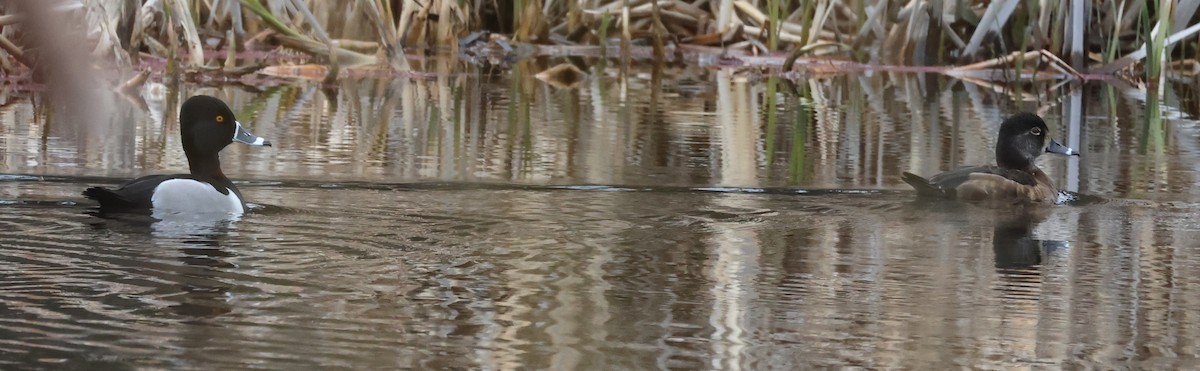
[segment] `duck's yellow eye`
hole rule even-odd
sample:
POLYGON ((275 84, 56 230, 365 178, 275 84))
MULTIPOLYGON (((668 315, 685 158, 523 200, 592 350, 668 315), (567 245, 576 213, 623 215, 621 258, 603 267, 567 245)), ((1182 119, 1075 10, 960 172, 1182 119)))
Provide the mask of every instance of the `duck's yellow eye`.
POLYGON ((217 123, 223 123, 225 120, 224 116, 220 115, 217 115, 215 119, 217 123))
POLYGON ((1042 129, 1036 127, 1032 129, 1031 129, 1030 133, 1033 135, 1038 136, 1042 135, 1042 129))

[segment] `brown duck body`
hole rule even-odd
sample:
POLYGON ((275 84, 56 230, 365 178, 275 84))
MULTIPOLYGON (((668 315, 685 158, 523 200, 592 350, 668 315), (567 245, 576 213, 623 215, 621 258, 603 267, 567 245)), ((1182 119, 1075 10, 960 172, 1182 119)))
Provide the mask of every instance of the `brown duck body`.
POLYGON ((917 175, 905 172, 902 179, 915 188, 920 196, 941 198, 972 202, 1005 203, 1058 203, 1060 192, 1046 174, 1034 164, 1041 154, 1049 152, 1067 155, 1079 155, 1075 151, 1048 138, 1048 128, 1040 117, 1031 113, 1017 113, 1003 122, 997 138, 996 151, 996 165, 964 167, 935 175, 927 179, 917 175))
POLYGON ((928 179, 905 172, 902 179, 915 188, 920 196, 950 199, 967 202, 1024 203, 1056 203, 1060 193, 1046 174, 1036 167, 1030 171, 1025 171, 1001 168, 997 166, 975 166, 961 168, 938 174, 928 179))

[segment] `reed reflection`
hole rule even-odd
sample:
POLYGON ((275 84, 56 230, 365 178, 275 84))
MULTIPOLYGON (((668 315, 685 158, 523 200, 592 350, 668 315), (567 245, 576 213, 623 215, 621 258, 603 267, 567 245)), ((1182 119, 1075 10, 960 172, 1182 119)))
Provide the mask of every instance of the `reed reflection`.
POLYGON ((1132 120, 1124 110, 1112 111, 1110 105, 1159 107, 1169 116, 1182 114, 1178 96, 1135 95, 1122 86, 1069 85, 1011 92, 993 86, 950 80, 938 76, 887 74, 822 78, 782 84, 776 76, 760 82, 733 72, 660 68, 615 79, 613 68, 597 63, 583 86, 567 89, 555 88, 531 76, 547 63, 521 62, 512 76, 449 74, 427 79, 346 79, 331 90, 315 84, 280 85, 263 89, 209 88, 156 84, 162 98, 145 98, 144 118, 132 112, 83 133, 63 132, 73 118, 42 114, 29 123, 4 121, 8 131, 49 138, 49 146, 19 139, 6 165, 8 170, 120 177, 183 167, 173 115, 180 98, 204 92, 226 100, 254 131, 279 140, 273 153, 234 150, 226 154, 228 170, 243 179, 330 178, 350 180, 504 182, 559 184, 789 186, 828 188, 903 188, 896 177, 903 171, 926 174, 961 165, 990 163, 997 124, 1012 111, 1035 109, 1045 117, 1055 135, 1095 157, 1046 164, 1045 171, 1064 189, 1081 192, 1155 192, 1184 189, 1198 182, 1198 177, 1164 177, 1168 170, 1194 160, 1200 149, 1169 134, 1196 130, 1164 119, 1132 120), (1138 148, 1140 155, 1122 160, 1113 156, 1121 148, 1138 148), (1020 96, 1050 103, 1036 106, 1008 101, 1020 96), (1086 117, 1107 116, 1103 123, 1088 123, 1086 117), (712 84, 706 90, 693 88, 699 81, 712 84))

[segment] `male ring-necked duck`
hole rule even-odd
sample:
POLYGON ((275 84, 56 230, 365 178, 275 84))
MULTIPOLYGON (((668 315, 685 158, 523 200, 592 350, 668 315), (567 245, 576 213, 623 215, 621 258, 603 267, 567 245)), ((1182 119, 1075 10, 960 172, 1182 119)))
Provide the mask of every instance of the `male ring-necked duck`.
POLYGON ((1035 165, 1035 160, 1044 152, 1079 156, 1078 152, 1048 138, 1048 129, 1044 121, 1037 115, 1023 112, 1014 115, 1003 122, 1000 128, 996 146, 996 165, 965 167, 937 174, 927 179, 907 172, 903 173, 903 180, 915 188, 920 196, 953 199, 964 201, 1013 203, 1057 203, 1059 192, 1047 175, 1035 165))
POLYGON ((82 195, 99 202, 101 212, 135 212, 222 213, 242 214, 245 209, 245 201, 236 187, 222 172, 218 153, 233 141, 259 146, 271 146, 270 142, 247 132, 224 102, 214 97, 199 95, 188 99, 182 106, 179 118, 182 145, 189 164, 190 174, 144 176, 125 183, 114 189, 92 187, 84 191, 82 195))

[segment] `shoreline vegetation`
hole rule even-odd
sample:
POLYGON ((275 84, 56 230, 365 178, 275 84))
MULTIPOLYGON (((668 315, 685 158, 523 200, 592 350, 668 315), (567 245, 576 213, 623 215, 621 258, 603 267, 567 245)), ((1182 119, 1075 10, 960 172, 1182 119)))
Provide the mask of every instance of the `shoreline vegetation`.
MULTIPOLYGON (((982 82, 1121 78, 1161 90, 1162 78, 1194 78, 1200 71, 1196 55, 1200 47, 1199 0, 1146 2, 1115 0, 1053 2, 944 0, 902 2, 883 0, 592 0, 570 1, 367 0, 347 1, 299 0, 68 0, 11 2, 0 5, 0 69, 8 82, 80 78, 102 70, 116 90, 138 88, 151 73, 232 76, 256 73, 334 81, 348 71, 369 74, 419 73, 426 56, 451 54, 469 63, 505 68, 514 61, 534 57, 612 58, 620 65, 678 63, 720 68, 752 69, 787 76, 867 70, 903 70, 935 72, 982 82)), ((568 62, 541 72, 547 74, 583 75, 579 68, 568 62)))

